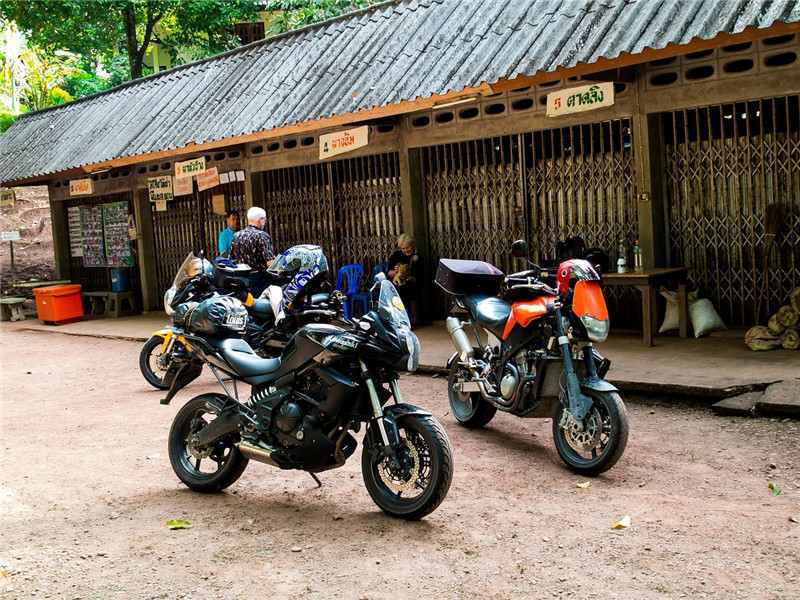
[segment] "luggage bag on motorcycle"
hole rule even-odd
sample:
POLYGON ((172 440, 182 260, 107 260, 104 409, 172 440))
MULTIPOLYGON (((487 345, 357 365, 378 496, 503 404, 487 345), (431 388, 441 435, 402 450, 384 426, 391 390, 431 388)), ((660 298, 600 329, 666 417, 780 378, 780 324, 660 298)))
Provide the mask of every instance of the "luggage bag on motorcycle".
POLYGON ((437 284, 449 293, 458 295, 471 294, 498 295, 504 276, 503 272, 487 262, 474 260, 440 259, 435 280, 437 284))
POLYGON ((193 334, 224 338, 243 338, 246 333, 248 321, 248 314, 244 305, 237 299, 227 296, 214 296, 202 302, 187 316, 187 322, 188 330, 193 334))

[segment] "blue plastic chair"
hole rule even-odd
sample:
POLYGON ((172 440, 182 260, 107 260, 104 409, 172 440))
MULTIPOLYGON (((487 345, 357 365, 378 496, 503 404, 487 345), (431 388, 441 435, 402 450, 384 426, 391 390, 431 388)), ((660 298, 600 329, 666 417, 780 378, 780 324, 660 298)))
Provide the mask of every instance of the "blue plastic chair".
MULTIPOLYGON (((356 293, 348 297, 348 301, 350 305, 350 310, 351 314, 354 314, 354 310, 357 306, 359 309, 359 314, 363 316, 369 311, 369 305, 371 300, 376 300, 378 296, 378 291, 372 292, 371 298, 369 290, 368 292, 356 293)), ((387 274, 389 262, 384 262, 376 265, 371 274, 368 284, 369 287, 372 287, 376 275, 380 272, 387 274)))
POLYGON ((338 273, 336 285, 335 289, 341 292, 346 298, 343 308, 346 317, 351 319, 352 309, 350 297, 357 292, 359 278, 363 271, 363 265, 359 264, 349 264, 341 267, 338 273), (346 288, 342 286, 346 284, 346 288))

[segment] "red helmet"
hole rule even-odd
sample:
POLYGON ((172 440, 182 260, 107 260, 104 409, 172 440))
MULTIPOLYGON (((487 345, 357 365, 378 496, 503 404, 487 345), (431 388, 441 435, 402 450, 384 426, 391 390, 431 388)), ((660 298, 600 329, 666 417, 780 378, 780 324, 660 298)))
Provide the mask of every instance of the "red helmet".
POLYGON ((582 259, 571 259, 563 262, 559 265, 556 278, 558 286, 558 291, 562 293, 567 291, 571 280, 592 281, 600 281, 601 278, 595 267, 589 261, 582 259))

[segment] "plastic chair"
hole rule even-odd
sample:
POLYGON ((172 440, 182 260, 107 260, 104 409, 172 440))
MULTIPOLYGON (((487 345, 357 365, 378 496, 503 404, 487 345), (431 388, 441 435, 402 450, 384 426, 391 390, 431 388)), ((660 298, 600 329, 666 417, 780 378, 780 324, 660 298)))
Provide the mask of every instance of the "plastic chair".
POLYGON ((346 317, 351 319, 351 296, 357 292, 358 281, 363 271, 363 265, 359 264, 350 264, 342 266, 338 272, 336 285, 335 289, 341 292, 346 298, 343 308, 346 317), (342 287, 346 282, 346 288, 342 287))
MULTIPOLYGON (((371 297, 369 291, 361 293, 357 293, 347 297, 350 305, 350 312, 354 314, 354 309, 357 305, 360 311, 360 315, 365 315, 369 310, 369 305, 371 300, 376 300, 378 296, 378 291, 372 292, 371 297)), ((376 265, 372 272, 367 286, 372 287, 376 275, 380 272, 387 273, 388 269, 388 262, 384 262, 376 265)))

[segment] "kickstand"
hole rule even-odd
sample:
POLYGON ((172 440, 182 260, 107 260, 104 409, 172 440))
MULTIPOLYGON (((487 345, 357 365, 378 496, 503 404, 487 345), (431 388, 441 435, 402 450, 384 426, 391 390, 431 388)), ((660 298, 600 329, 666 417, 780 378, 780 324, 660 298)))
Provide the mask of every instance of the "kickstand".
POLYGON ((320 488, 324 486, 324 482, 323 484, 320 479, 317 477, 315 473, 313 473, 309 472, 309 474, 314 480, 320 488))

